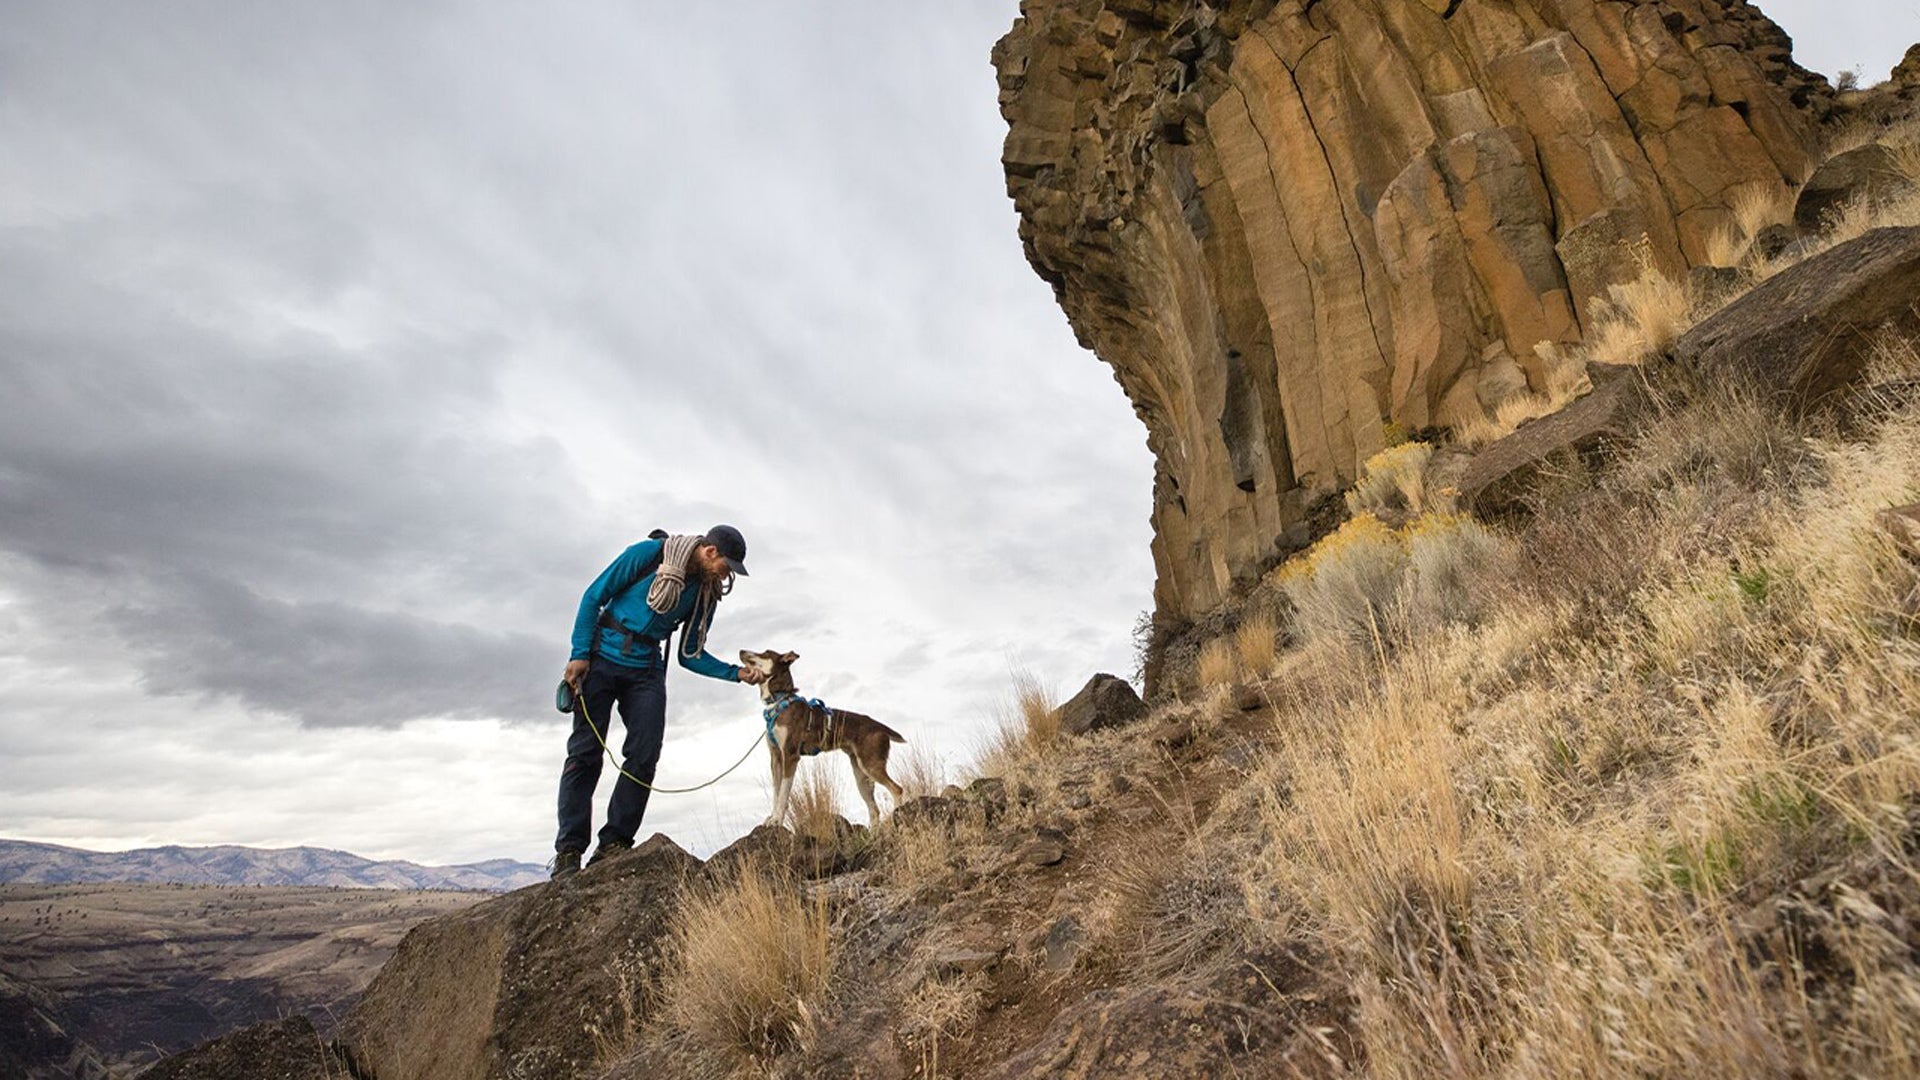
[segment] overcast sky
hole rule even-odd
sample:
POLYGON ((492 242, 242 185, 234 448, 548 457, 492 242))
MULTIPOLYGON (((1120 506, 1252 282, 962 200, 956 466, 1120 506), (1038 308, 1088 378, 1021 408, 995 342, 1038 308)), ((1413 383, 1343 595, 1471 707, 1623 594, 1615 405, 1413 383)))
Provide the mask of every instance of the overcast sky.
MULTIPOLYGON (((548 704, 581 588, 653 525, 691 532, 728 520, 748 535, 752 574, 720 610, 714 648, 793 648, 802 690, 881 717, 951 761, 969 757, 1017 664, 1067 694, 1095 670, 1131 670, 1130 624, 1149 603, 1149 461, 1142 432, 1107 370, 1082 350, 1021 254, 998 163, 1002 128, 988 53, 1014 2, 662 4, 5 2, 0 24, 0 834, 110 849, 159 843, 315 844, 432 862, 547 855, 566 722, 548 704)), ((1813 67, 1882 76, 1920 29, 1916 3, 1772 2, 1813 67)), ((702 780, 738 756, 760 728, 754 692, 674 671, 662 783, 702 780)), ((765 769, 757 760, 708 793, 656 798, 645 823, 704 853, 765 814, 765 769)))

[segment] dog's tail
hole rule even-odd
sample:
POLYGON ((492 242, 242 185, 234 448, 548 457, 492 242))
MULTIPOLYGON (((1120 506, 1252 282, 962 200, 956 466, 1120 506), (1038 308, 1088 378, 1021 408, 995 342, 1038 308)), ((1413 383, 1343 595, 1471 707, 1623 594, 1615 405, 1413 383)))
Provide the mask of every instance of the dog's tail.
POLYGON ((904 736, 895 731, 886 725, 875 721, 875 726, 887 735, 891 742, 905 743, 907 741, 904 736))

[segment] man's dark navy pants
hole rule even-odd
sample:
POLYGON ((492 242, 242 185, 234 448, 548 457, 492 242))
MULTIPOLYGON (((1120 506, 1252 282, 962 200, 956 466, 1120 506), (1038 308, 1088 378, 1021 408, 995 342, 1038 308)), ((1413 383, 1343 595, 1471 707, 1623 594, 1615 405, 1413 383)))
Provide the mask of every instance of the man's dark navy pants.
MULTIPOLYGON (((586 852, 591 831, 591 807, 605 755, 581 708, 589 710, 593 722, 611 746, 611 726, 615 703, 626 731, 620 753, 625 771, 652 784, 663 741, 666 702, 664 666, 637 669, 594 657, 577 698, 558 795, 559 827, 555 850, 586 852)), ((610 800, 606 822, 598 834, 602 844, 631 845, 639 828, 650 790, 624 776, 618 776, 610 800)))

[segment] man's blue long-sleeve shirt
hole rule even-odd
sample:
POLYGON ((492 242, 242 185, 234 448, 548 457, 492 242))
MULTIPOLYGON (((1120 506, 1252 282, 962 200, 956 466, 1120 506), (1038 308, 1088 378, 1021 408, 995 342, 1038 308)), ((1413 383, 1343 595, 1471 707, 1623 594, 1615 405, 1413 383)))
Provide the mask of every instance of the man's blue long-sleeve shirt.
MULTIPOLYGON (((673 610, 663 614, 651 610, 646 599, 658 569, 642 574, 659 557, 664 541, 651 539, 631 545, 588 587, 581 600, 573 630, 570 660, 587 660, 596 650, 604 659, 631 667, 648 668, 663 663, 656 650, 635 640, 633 649, 628 651, 626 634, 599 625, 601 611, 606 611, 619 624, 638 636, 665 643, 690 618, 700 591, 697 580, 689 580, 673 610)), ((711 678, 738 681, 740 667, 721 660, 702 650, 694 656, 683 655, 678 647, 673 647, 683 667, 711 678)))

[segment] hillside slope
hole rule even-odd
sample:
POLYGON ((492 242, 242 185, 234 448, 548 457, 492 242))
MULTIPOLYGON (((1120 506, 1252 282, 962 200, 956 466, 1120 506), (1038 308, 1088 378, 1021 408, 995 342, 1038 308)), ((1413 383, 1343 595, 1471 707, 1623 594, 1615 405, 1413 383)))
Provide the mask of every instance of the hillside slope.
MULTIPOLYGON (((1070 736, 1039 706, 978 767, 989 776, 906 804, 874 835, 824 817, 798 834, 762 829, 703 865, 661 838, 565 883, 532 887, 414 931, 343 1028, 342 1058, 371 1080, 653 1076, 906 1077, 1907 1077, 1920 1068, 1920 830, 1920 505, 1920 445, 1920 312, 1909 307, 1869 362, 1826 357, 1856 377, 1817 407, 1762 380, 1662 357, 1649 360, 1601 440, 1561 444, 1511 489, 1493 523, 1456 514, 1416 470, 1384 498, 1363 482, 1351 521, 1252 593, 1233 630, 1201 651, 1190 691, 1137 720, 1070 736)), ((1761 299, 1761 328, 1787 332, 1920 273, 1920 228, 1877 230, 1776 276, 1761 299)), ((1523 427, 1481 451, 1493 458, 1560 425, 1523 427)), ((1709 341, 1750 313, 1735 302, 1699 327, 1709 341)))

